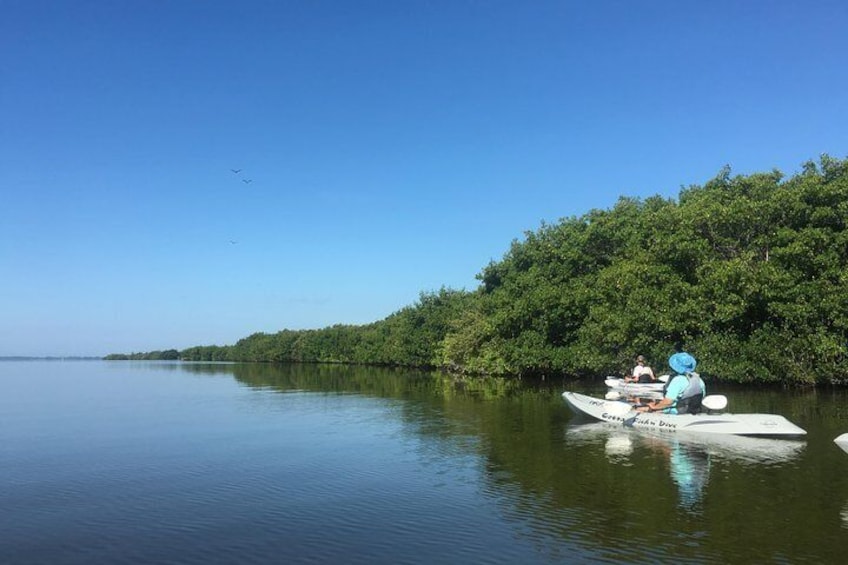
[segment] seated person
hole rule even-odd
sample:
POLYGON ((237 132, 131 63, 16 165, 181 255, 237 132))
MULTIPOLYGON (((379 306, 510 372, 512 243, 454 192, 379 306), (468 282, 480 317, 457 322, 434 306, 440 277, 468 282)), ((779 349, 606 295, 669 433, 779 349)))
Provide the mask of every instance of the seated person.
POLYGON ((706 392, 704 383, 698 374, 694 372, 697 362, 694 357, 685 352, 679 352, 669 357, 669 364, 675 374, 668 382, 662 399, 648 403, 635 409, 640 412, 646 412, 661 411, 668 414, 689 413, 696 413, 700 411, 701 402, 706 392))
POLYGON ((652 382, 656 381, 656 377, 653 372, 651 367, 647 366, 644 356, 638 355, 636 358, 636 365, 633 370, 631 375, 625 377, 624 382, 643 383, 652 382))

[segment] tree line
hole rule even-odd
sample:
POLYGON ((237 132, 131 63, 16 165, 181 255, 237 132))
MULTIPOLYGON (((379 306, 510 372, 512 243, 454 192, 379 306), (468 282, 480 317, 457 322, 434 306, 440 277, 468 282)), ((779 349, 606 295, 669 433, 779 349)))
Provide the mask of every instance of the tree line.
POLYGON ((848 161, 823 156, 788 179, 778 171, 733 176, 727 167, 705 184, 683 188, 676 199, 654 196, 644 199, 622 197, 611 209, 597 209, 548 224, 513 241, 501 260, 488 263, 477 276, 480 285, 474 290, 443 289, 421 293, 417 302, 368 325, 338 325, 316 330, 285 330, 272 334, 256 333, 228 346, 198 346, 179 351, 178 358, 193 361, 340 363, 437 368, 470 374, 506 376, 565 375, 580 378, 622 373, 637 354, 644 354, 659 372, 666 370, 665 359, 676 349, 684 348, 696 356, 705 376, 741 383, 767 382, 797 385, 848 383, 848 161))

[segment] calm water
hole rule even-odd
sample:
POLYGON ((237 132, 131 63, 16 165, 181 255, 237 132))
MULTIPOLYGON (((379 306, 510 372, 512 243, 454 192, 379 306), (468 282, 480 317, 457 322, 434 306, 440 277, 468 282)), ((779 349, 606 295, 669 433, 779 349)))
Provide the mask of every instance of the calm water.
POLYGON ((0 372, 0 563, 589 563, 842 563, 848 553, 848 457, 831 440, 848 429, 848 395, 840 391, 802 392, 726 391, 734 412, 778 412, 809 431, 806 440, 682 441, 575 419, 559 397, 564 389, 603 394, 603 387, 564 383, 454 382, 432 374, 343 367, 60 361, 3 361, 0 372))

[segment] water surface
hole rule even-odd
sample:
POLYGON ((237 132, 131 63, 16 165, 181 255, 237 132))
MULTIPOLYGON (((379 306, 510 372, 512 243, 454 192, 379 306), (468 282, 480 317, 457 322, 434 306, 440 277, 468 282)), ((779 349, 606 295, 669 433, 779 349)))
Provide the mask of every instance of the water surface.
POLYGON ((668 437, 579 420, 559 397, 564 389, 603 394, 595 384, 456 381, 428 373, 340 367, 78 361, 4 361, 0 367, 0 563, 569 563, 622 562, 841 563, 848 549, 848 457, 831 440, 848 429, 846 394, 841 391, 795 392, 740 389, 727 391, 733 412, 778 412, 809 431, 804 441, 668 437))

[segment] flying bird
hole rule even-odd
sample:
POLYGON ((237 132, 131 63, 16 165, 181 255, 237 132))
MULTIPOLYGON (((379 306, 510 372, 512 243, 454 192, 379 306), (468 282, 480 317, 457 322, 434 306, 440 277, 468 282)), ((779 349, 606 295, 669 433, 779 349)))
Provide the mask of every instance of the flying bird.
POLYGON ((242 169, 231 169, 232 172, 236 174, 240 173, 242 169))
POLYGON ((252 179, 242 179, 244 183, 248 184, 252 182, 252 179))

